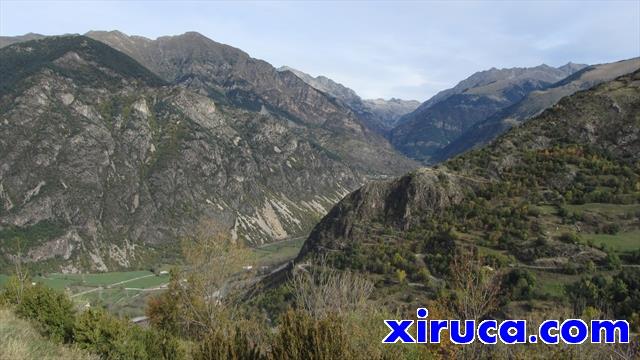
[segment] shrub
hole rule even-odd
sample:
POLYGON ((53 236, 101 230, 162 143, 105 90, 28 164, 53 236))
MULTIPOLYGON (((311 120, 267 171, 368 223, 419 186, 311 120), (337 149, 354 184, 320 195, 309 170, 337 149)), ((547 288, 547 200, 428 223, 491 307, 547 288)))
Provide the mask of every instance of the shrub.
POLYGON ((104 310, 98 309, 91 309, 81 314, 77 319, 74 330, 75 340, 79 347, 83 348, 107 358, 127 359, 146 358, 146 353, 141 345, 136 342, 132 342, 128 333, 126 324, 119 320, 107 314, 104 310))
POLYGON ((40 285, 25 287, 22 301, 17 305, 16 312, 18 315, 26 318, 35 320, 44 334, 56 341, 70 342, 72 339, 73 331, 74 315, 73 304, 66 295, 44 286, 40 285))
POLYGON ((203 340, 199 342, 192 356, 194 360, 209 360, 213 359, 220 360, 265 360, 269 358, 261 352, 258 345, 251 341, 249 335, 238 326, 234 331, 229 331, 219 330, 213 331, 205 336, 203 340))
POLYGON ((185 357, 177 339, 165 332, 142 328, 131 324, 124 320, 113 317, 101 309, 91 309, 79 315, 76 321, 74 331, 75 340, 79 347, 86 349, 108 359, 174 359, 185 357))
POLYGON ((579 243, 581 239, 580 238, 577 234, 568 232, 565 233, 564 233, 560 236, 559 240, 565 243, 571 244, 575 244, 579 243))
POLYGON ((607 223, 609 224, 604 224, 601 229, 602 232, 606 234, 614 235, 618 233, 620 230, 620 225, 615 223, 607 223))
POLYGON ((605 260, 606 266, 611 270, 615 270, 620 268, 621 266, 621 261, 617 254, 616 254, 612 251, 608 251, 607 256, 605 260))
POLYGON ((502 284, 512 300, 528 300, 532 297, 536 282, 535 276, 527 270, 523 269, 515 269, 506 274, 502 284))
POLYGON ((352 359, 354 355, 349 352, 349 340, 342 321, 335 315, 329 315, 323 319, 317 320, 303 312, 290 310, 281 317, 279 328, 272 345, 272 355, 274 359, 288 360, 299 359, 352 359))

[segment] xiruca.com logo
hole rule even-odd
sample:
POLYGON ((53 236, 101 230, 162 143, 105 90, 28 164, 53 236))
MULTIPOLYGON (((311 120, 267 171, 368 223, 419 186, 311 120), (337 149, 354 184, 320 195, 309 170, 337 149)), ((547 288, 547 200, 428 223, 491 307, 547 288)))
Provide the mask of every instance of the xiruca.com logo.
POLYGON ((589 324, 581 319, 568 319, 561 322, 557 320, 546 320, 539 325, 537 334, 527 334, 527 320, 506 320, 499 322, 495 320, 483 320, 478 324, 473 320, 427 320, 428 312, 427 308, 417 308, 417 320, 384 320, 390 331, 382 341, 384 343, 440 343, 442 339, 441 331, 448 330, 450 341, 455 344, 470 344, 477 340, 484 344, 496 344, 500 341, 505 344, 517 344, 542 342, 546 344, 558 344, 562 342, 568 344, 581 344, 587 341, 594 343, 629 343, 630 324, 624 320, 591 320, 589 324))

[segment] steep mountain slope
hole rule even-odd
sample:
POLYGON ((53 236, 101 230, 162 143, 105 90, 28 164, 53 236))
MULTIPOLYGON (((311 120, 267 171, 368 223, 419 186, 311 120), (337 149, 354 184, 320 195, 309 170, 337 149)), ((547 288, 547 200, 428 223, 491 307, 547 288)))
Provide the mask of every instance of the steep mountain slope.
POLYGON ((342 102, 352 110, 368 127, 381 134, 386 134, 391 130, 402 116, 416 109, 421 104, 414 100, 405 100, 393 98, 389 100, 379 99, 374 99, 362 100, 353 90, 342 85, 324 76, 320 76, 314 77, 301 71, 285 66, 278 69, 278 71, 289 71, 293 73, 308 84, 342 102))
POLYGON ((492 69, 474 74, 454 87, 439 93, 411 113, 401 118, 397 127, 392 130, 390 137, 394 146, 412 158, 429 163, 433 155, 475 124, 482 121, 503 109, 518 102, 532 91, 544 89, 569 75, 582 65, 568 64, 560 68, 555 68, 545 65, 530 68, 492 69))
MULTIPOLYGON (((333 257, 337 265, 389 276, 402 269, 412 281, 426 281, 419 277, 423 267, 437 277, 447 275, 453 248, 463 246, 472 246, 495 261, 495 266, 537 268, 554 272, 556 279, 565 271, 579 271, 590 266, 615 266, 615 257, 610 253, 640 229, 640 71, 636 71, 586 91, 579 92, 563 99, 534 119, 508 132, 486 147, 455 158, 434 169, 421 169, 394 180, 371 183, 352 193, 335 206, 315 228, 305 243, 298 257, 298 263, 323 253, 333 257), (605 240, 597 234, 620 234, 605 240)), ((640 251, 640 238, 627 245, 640 251)))
POLYGON ((640 58, 636 58, 612 63, 590 66, 555 84, 548 89, 532 92, 519 102, 503 110, 476 124, 434 155, 434 161, 442 161, 475 147, 484 145, 513 126, 517 125, 530 118, 537 115, 554 104, 562 98, 578 91, 588 89, 598 84, 632 72, 640 68, 640 58))
POLYGON ((219 107, 208 97, 176 85, 170 85, 126 55, 88 37, 71 36, 23 42, 0 49, 0 259, 0 267, 7 267, 19 256, 34 267, 69 271, 102 270, 172 261, 180 235, 202 218, 213 219, 238 239, 252 245, 303 234, 340 198, 363 182, 365 174, 318 141, 334 136, 333 129, 292 125, 290 118, 276 114, 258 113, 231 106, 219 107))
POLYGON ((346 160, 361 171, 373 175, 392 175, 412 168, 416 165, 398 153, 383 137, 372 131, 347 107, 306 83, 293 73, 286 71, 280 72, 265 61, 255 59, 238 49, 215 42, 195 32, 191 32, 176 36, 161 37, 155 40, 126 35, 117 31, 111 32, 92 31, 86 35, 105 43, 129 55, 170 83, 177 84, 210 97, 222 105, 231 104, 256 112, 279 114, 290 119, 292 123, 325 130, 328 136, 318 136, 317 141, 324 147, 331 150, 335 155, 346 160))

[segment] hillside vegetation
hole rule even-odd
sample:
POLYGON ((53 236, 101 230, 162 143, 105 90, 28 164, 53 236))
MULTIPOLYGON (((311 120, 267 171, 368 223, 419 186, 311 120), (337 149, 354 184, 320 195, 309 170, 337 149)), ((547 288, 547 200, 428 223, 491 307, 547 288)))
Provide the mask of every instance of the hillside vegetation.
POLYGON ((640 157, 640 72, 636 72, 566 98, 536 118, 504 135, 488 146, 453 159, 438 167, 418 170, 395 180, 366 185, 341 201, 316 227, 305 244, 297 260, 300 264, 320 256, 329 256, 337 267, 354 269, 368 274, 377 281, 378 299, 393 306, 414 307, 449 287, 447 283, 455 273, 451 268, 455 254, 461 251, 470 251, 500 277, 502 286, 499 309, 513 316, 514 312, 525 314, 536 308, 567 306, 580 315, 587 305, 631 320, 637 330, 640 326, 640 301, 636 279, 640 278, 640 237, 634 236, 640 229, 640 157), (614 290, 614 284, 622 284, 626 290, 614 290))
POLYGON ((53 360, 97 360, 99 357, 82 350, 58 344, 42 336, 29 321, 20 318, 11 310, 0 306, 0 359, 9 360, 28 360, 32 359, 53 360))

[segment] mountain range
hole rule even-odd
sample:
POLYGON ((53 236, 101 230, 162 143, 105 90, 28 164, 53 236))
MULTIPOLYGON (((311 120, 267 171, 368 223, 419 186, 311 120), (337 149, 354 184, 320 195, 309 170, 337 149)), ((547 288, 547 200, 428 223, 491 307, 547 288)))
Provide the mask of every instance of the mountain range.
MULTIPOLYGON (((422 103, 397 99, 362 100, 354 91, 326 77, 315 77, 288 67, 277 68, 232 46, 221 44, 194 32, 152 39, 111 31, 92 31, 84 35, 0 37, 0 194, 0 267, 9 267, 18 257, 35 267, 68 271, 117 269, 173 262, 180 238, 201 219, 213 219, 236 239, 252 246, 305 236, 332 207, 348 194, 317 227, 300 254, 301 258, 331 233, 333 241, 355 235, 351 206, 368 219, 391 219, 396 229, 410 229, 417 220, 411 214, 420 214, 420 219, 442 212, 431 207, 455 206, 481 183, 491 181, 501 170, 490 167, 483 170, 477 155, 454 156, 488 143, 518 124, 512 135, 530 128, 526 120, 553 112, 565 98, 639 69, 640 59, 590 66, 570 63, 557 68, 544 65, 530 68, 492 69, 475 74, 422 103), (462 176, 449 170, 470 158, 475 159, 462 176), (421 163, 445 163, 441 168, 415 170, 421 163), (409 173, 403 177, 359 187, 377 179, 389 179, 409 173), (346 216, 337 226, 327 221, 346 216), (433 183, 442 180, 444 189, 433 183)), ((497 143, 508 141, 532 145, 521 139, 504 140, 501 136, 497 143)), ((515 155, 491 153, 511 161, 515 155)))
POLYGON ((545 65, 529 68, 492 69, 476 73, 450 89, 442 91, 422 104, 414 111, 401 118, 398 125, 392 131, 390 137, 392 143, 410 157, 429 163, 432 156, 475 124, 484 120, 499 111, 520 101, 532 91, 545 89, 586 65, 568 64, 558 69, 545 65))
POLYGON ((252 245, 304 235, 336 201, 369 179, 403 173, 417 165, 396 152, 383 137, 368 129, 351 110, 289 73, 284 73, 231 47, 216 43, 196 33, 150 40, 114 32, 88 34, 103 41, 83 36, 50 37, 17 43, 0 49, 0 123, 3 135, 0 139, 1 250, 3 265, 10 266, 16 255, 36 267, 62 269, 67 272, 133 267, 170 257, 185 229, 192 227, 200 218, 213 218, 235 238, 252 245), (130 50, 131 57, 115 49, 130 50))

